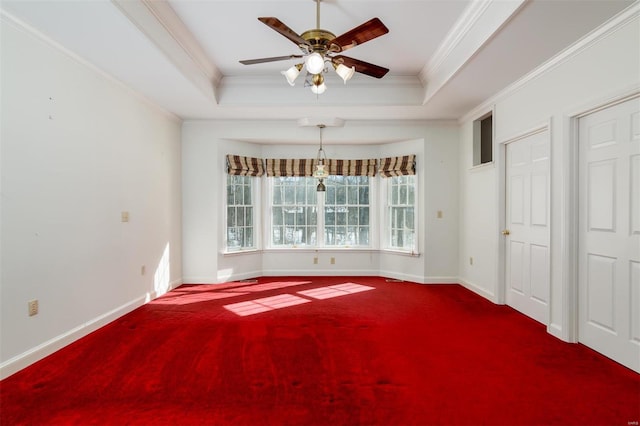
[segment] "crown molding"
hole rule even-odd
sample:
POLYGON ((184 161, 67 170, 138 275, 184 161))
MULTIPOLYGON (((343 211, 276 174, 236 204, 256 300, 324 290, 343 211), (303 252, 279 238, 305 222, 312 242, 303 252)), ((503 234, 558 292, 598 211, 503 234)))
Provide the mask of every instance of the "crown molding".
POLYGON ((497 0, 481 0, 472 2, 467 8, 448 34, 431 59, 419 74, 419 78, 425 88, 423 104, 427 103, 444 85, 452 79, 461 68, 473 58, 476 54, 511 18, 526 2, 526 0, 503 1, 497 0))
POLYGON ((124 91, 173 122, 182 123, 183 119, 174 113, 162 107, 143 94, 112 75, 108 73, 49 37, 40 31, 4 10, 0 8, 0 25, 8 25, 17 30, 29 35, 51 47, 73 61, 95 73, 124 91))
POLYGON ((209 99, 218 103, 217 89, 222 79, 222 74, 208 58, 204 50, 166 0, 111 0, 114 5, 152 42, 161 50, 164 54, 191 83, 209 99))
POLYGON ((490 98, 486 100, 462 116, 457 122, 461 124, 471 120, 481 112, 491 107, 498 102, 515 92, 528 83, 581 53, 603 39, 614 33, 634 20, 640 20, 640 1, 637 1, 602 25, 587 35, 520 79, 505 88, 490 98))

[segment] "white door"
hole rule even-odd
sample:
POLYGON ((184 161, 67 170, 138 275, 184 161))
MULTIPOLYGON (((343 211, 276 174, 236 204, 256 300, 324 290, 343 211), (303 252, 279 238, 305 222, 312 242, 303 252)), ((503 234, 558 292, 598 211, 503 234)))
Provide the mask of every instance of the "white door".
POLYGON ((503 232, 506 246, 505 254, 506 268, 505 272, 506 292, 506 301, 508 305, 544 324, 548 324, 550 286, 549 243, 549 132, 545 130, 506 144, 506 228, 503 232))
POLYGON ((640 100, 636 98, 586 116, 579 119, 579 230, 578 241, 579 341, 634 370, 640 373, 640 100))

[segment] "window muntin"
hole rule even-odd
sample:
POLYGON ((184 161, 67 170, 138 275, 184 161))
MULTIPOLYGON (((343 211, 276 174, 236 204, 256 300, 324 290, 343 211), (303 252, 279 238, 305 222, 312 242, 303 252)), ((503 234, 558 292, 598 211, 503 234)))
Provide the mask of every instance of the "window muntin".
POLYGON ((270 240, 273 247, 310 246, 315 246, 317 241, 317 215, 318 209, 315 182, 313 178, 299 177, 272 177, 271 215, 272 219, 270 240))
POLYGON ((270 242, 272 247, 298 247, 302 246, 319 247, 370 247, 370 178, 366 176, 331 176, 325 179, 326 191, 323 196, 318 197, 317 186, 318 180, 311 177, 272 177, 271 212, 271 229, 270 242), (318 240, 319 234, 323 239, 318 240))
POLYGON ((406 176, 398 176, 387 178, 388 183, 387 194, 388 220, 388 247, 392 249, 404 251, 416 251, 416 225, 415 210, 416 200, 415 175, 408 175, 406 176))
POLYGON ((370 212, 369 197, 370 189, 369 176, 330 176, 326 182, 327 189, 324 204, 324 246, 370 246, 370 212))
POLYGON ((227 251, 238 251, 256 248, 254 226, 253 186, 254 178, 249 176, 227 175, 227 204, 226 227, 226 247, 227 251))

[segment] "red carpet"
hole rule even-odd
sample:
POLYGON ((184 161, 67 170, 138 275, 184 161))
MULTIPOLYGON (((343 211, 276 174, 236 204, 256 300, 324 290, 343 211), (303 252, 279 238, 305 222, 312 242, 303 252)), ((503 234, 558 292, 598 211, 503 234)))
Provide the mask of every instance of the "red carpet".
POLYGON ((13 425, 385 425, 637 425, 640 418, 640 376, 581 345, 566 344, 547 334, 543 326, 505 306, 496 306, 460 286, 385 282, 384 278, 358 277, 301 277, 295 278, 261 278, 258 282, 217 286, 184 286, 144 306, 28 368, 0 382, 0 425, 13 425))

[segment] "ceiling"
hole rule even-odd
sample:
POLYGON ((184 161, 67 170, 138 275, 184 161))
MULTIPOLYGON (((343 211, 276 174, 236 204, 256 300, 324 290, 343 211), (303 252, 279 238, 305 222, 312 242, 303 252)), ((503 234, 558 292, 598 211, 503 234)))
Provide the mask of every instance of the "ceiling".
POLYGON ((238 60, 300 54, 296 45, 256 19, 265 16, 275 16, 298 34, 316 27, 316 3, 312 0, 169 0, 1 1, 3 18, 17 21, 33 28, 166 110, 183 119, 305 119, 309 123, 337 118, 345 120, 388 119, 457 119, 568 47, 632 4, 629 0, 323 0, 320 5, 320 27, 339 35, 374 17, 379 17, 389 29, 389 33, 349 50, 345 55, 391 69, 385 77, 378 79, 357 73, 346 85, 331 71, 327 74, 327 91, 318 97, 305 86, 302 74, 294 87, 289 86, 279 73, 297 62, 293 60, 243 66, 238 60))

